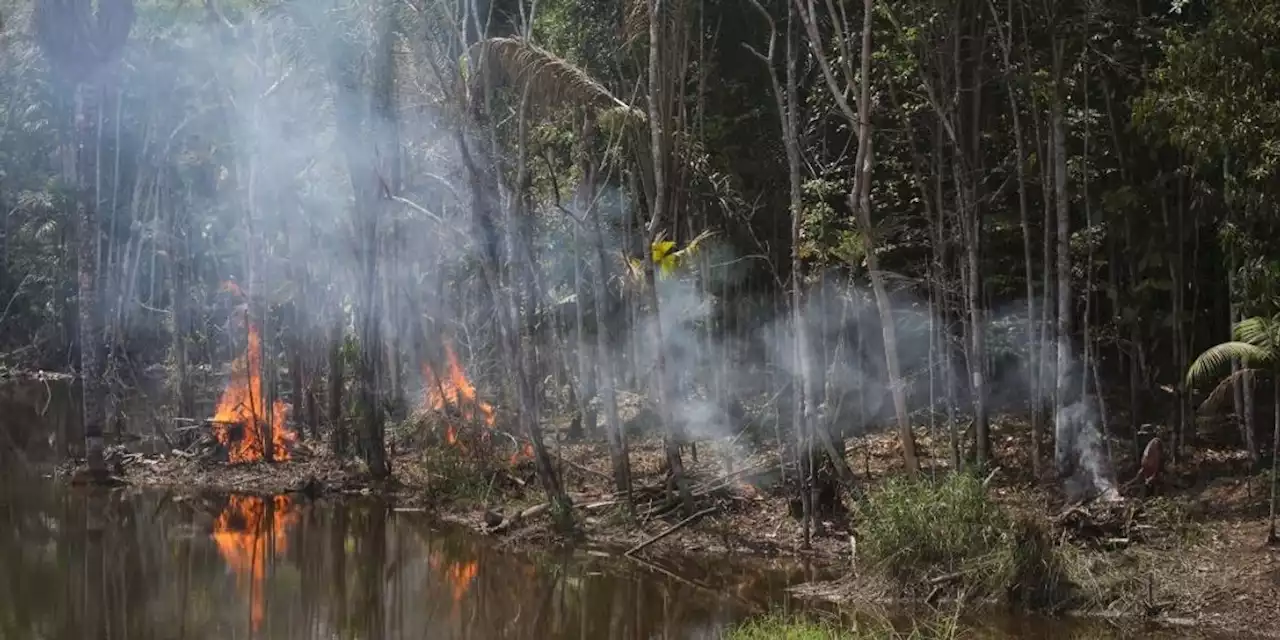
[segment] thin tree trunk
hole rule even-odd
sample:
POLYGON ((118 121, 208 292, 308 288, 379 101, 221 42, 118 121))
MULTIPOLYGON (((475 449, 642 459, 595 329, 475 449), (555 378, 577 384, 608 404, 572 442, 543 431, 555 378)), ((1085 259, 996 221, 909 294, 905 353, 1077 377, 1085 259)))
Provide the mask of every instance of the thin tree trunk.
POLYGON ((800 444, 803 548, 809 548, 812 529, 816 528, 817 490, 817 472, 813 447, 815 428, 813 409, 815 401, 808 329, 803 306, 803 265, 802 261, 803 195, 801 181, 801 161, 799 147, 799 105, 796 75, 795 31, 788 20, 786 58, 786 87, 785 98, 774 76, 774 82, 788 163, 791 229, 791 282, 790 291, 794 366, 797 374, 792 383, 796 393, 793 424, 800 444))
MULTIPOLYGON (((1057 39, 1053 44, 1054 89, 1052 93, 1051 114, 1051 132, 1053 148, 1055 197, 1057 220, 1057 276, 1058 280, 1056 338, 1057 344, 1055 416, 1059 415, 1071 397, 1071 379, 1072 297, 1070 242, 1070 208, 1067 177, 1066 127, 1064 109, 1064 94, 1062 69, 1065 54, 1063 41, 1057 39)), ((1062 429, 1067 425, 1057 424, 1055 434, 1060 443, 1064 436, 1062 429)), ((1060 470, 1063 461, 1059 459, 1060 470)))
POLYGON ((1032 233, 1029 217, 1026 166, 1028 159, 1014 79, 1015 70, 1011 59, 1012 55, 1013 1, 1007 0, 1006 9, 1008 22, 1007 29, 1000 26, 1000 20, 993 0, 989 0, 988 5, 998 30, 1004 71, 1008 88, 1008 100, 1014 135, 1016 158, 1015 164, 1018 187, 1019 220, 1022 238, 1026 303, 1026 328, 1028 344, 1030 399, 1030 421, 1033 475, 1039 479, 1041 472, 1040 440, 1041 434, 1040 414, 1036 399, 1040 397, 1041 371, 1038 365, 1040 350, 1036 318, 1034 260, 1032 233))
POLYGON ((291 312, 291 335, 288 341, 290 349, 289 373, 290 379, 292 410, 292 420, 296 428, 296 432, 300 438, 305 438, 306 434, 304 423, 306 414, 303 369, 303 346, 302 315, 299 302, 295 300, 292 305, 291 312))
MULTIPOLYGON (((575 415, 568 434, 570 439, 580 439, 586 431, 595 432, 595 414, 590 408, 592 398, 595 394, 595 368, 592 363, 591 344, 585 333, 585 299, 587 295, 581 252, 585 245, 582 224, 574 224, 573 231, 574 242, 572 252, 575 299, 574 331, 576 363, 576 381, 571 382, 571 389, 575 389, 575 415), (587 429, 588 413, 592 424, 587 429)), ((577 215, 582 216, 591 205, 590 198, 594 197, 593 186, 587 184, 585 178, 579 189, 577 215)), ((597 332, 602 321, 597 319, 597 332)), ((585 157, 582 164, 589 164, 585 157)), ((592 126, 588 124, 583 128, 592 126)))
POLYGON ((670 134, 667 129, 667 105, 671 100, 672 86, 666 48, 666 23, 664 0, 649 0, 648 109, 653 175, 653 199, 642 257, 645 291, 652 316, 652 332, 656 364, 655 369, 658 412, 664 427, 665 437, 665 450, 672 481, 677 489, 686 517, 694 513, 693 500, 684 471, 679 444, 669 403, 670 393, 663 331, 656 277, 652 255, 652 246, 667 215, 668 199, 667 168, 670 162, 670 134))
MULTIPOLYGON (((533 447, 537 474, 549 501, 553 506, 553 516, 561 529, 567 531, 573 527, 573 516, 570 504, 546 449, 538 417, 539 405, 534 385, 534 374, 537 370, 536 353, 525 345, 532 342, 531 322, 526 322, 522 331, 517 295, 513 287, 507 287, 505 291, 495 291, 495 298, 502 300, 510 324, 506 334, 510 360, 519 373, 516 378, 520 408, 519 417, 521 433, 530 439, 533 447), (527 335, 530 339, 522 341, 522 335, 527 335)), ((505 222, 506 243, 512 252, 509 256, 509 268, 519 268, 517 231, 527 216, 529 186, 529 176, 527 164, 528 118, 531 85, 526 85, 519 105, 517 130, 516 177, 505 222)), ((535 288, 532 249, 525 247, 527 262, 524 267, 522 287, 532 296, 535 288)), ((523 240, 527 243, 532 241, 526 231, 523 240)), ((491 86, 486 78, 486 87, 491 86)))
POLYGON ((103 346, 99 320, 98 277, 98 258, 100 231, 95 192, 90 189, 89 177, 97 172, 93 160, 96 156, 92 123, 96 120, 95 113, 98 106, 98 87, 82 83, 75 90, 75 134, 77 141, 73 149, 75 178, 78 194, 75 202, 78 225, 78 288, 80 363, 86 460, 91 479, 103 479, 106 475, 103 434, 105 389, 100 360, 103 346))
MULTIPOLYGON (((591 156, 595 133, 594 115, 588 111, 584 116, 579 155, 582 178, 582 206, 577 213, 590 223, 591 246, 586 250, 592 261, 591 283, 593 308, 595 317, 595 351, 597 356, 594 364, 601 407, 604 414, 615 487, 618 492, 626 496, 627 506, 631 507, 631 481, 626 439, 622 429, 616 393, 617 373, 613 358, 605 356, 610 352, 612 324, 607 316, 607 266, 599 208, 595 206, 596 188, 596 165, 591 156)), ((579 285, 580 297, 583 289, 579 285)), ((583 300, 579 297, 579 307, 583 300)))
POLYGON ((329 347, 328 396, 328 415, 332 452, 337 457, 347 456, 347 434, 343 419, 343 412, 344 362, 345 316, 339 307, 334 312, 333 325, 330 330, 329 347))
POLYGON ((189 336, 191 328, 189 305, 189 288, 190 258, 187 218, 186 212, 175 212, 171 217, 170 253, 171 271, 171 299, 173 323, 172 334, 172 346, 177 378, 175 391, 178 415, 182 417, 195 416, 194 391, 190 380, 189 361, 189 336))
POLYGON ((1280 543, 1280 539, 1277 535, 1277 515, 1278 487, 1280 487, 1280 372, 1273 372, 1273 420, 1274 421, 1272 447, 1271 490, 1269 509, 1269 526, 1267 542, 1270 546, 1280 543))
POLYGON ((907 409, 905 382, 901 373, 895 322, 893 316, 892 307, 878 262, 876 232, 871 216, 870 182, 873 164, 872 135, 870 107, 870 76, 872 23, 874 16, 874 0, 864 0, 863 28, 861 38, 861 68, 858 104, 858 147, 855 158, 857 192, 849 195, 850 207, 855 211, 866 245, 865 253, 867 266, 875 297, 880 319, 890 386, 899 432, 900 443, 907 472, 914 477, 920 470, 907 409))
MULTIPOLYGON (((1257 466, 1261 461, 1257 442, 1256 419, 1252 388, 1253 384, 1251 370, 1241 374, 1241 364, 1238 358, 1232 358, 1233 397, 1236 417, 1239 423, 1242 439, 1252 465, 1257 466)), ((1231 339, 1234 326, 1244 317, 1238 305, 1239 253, 1236 246, 1228 247, 1229 261, 1227 278, 1228 292, 1228 332, 1227 339, 1231 339)), ((1228 224, 1235 224, 1235 219, 1230 162, 1229 156, 1223 162, 1224 185, 1223 196, 1226 203, 1228 224)))

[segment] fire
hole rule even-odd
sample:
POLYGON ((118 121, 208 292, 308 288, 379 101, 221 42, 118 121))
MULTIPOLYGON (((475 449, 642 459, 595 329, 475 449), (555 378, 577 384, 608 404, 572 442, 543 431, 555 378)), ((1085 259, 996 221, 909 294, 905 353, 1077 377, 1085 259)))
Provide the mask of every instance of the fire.
POLYGON ((444 347, 448 368, 445 377, 438 377, 428 363, 423 365, 423 378, 426 385, 425 392, 427 406, 434 410, 443 411, 448 407, 453 407, 458 410, 464 420, 474 421, 479 417, 489 428, 495 425, 495 414, 492 406, 476 397, 475 389, 463 371, 450 344, 445 342, 444 347))
MULTIPOLYGON (((444 375, 437 375, 429 364, 423 364, 422 369, 424 384, 425 406, 433 410, 448 413, 451 409, 465 421, 482 423, 491 430, 495 427, 496 413, 491 405, 477 398, 474 386, 467 377, 450 343, 445 340, 444 347, 447 369, 444 375)), ((534 457, 532 444, 526 443, 510 457, 510 464, 514 465, 522 459, 534 457)), ((447 443, 454 446, 463 446, 458 440, 458 426, 451 423, 446 426, 444 437, 447 443)), ((488 433, 482 435, 487 441, 488 433)))
POLYGON ((264 584, 268 554, 284 552, 287 548, 287 530, 297 522, 297 513, 292 510, 288 496, 276 496, 269 502, 263 497, 244 495, 231 495, 227 505, 215 520, 212 537, 219 551, 229 566, 237 575, 237 587, 243 590, 247 587, 250 604, 250 618, 253 629, 258 630, 265 613, 264 584))
POLYGON ((517 452, 513 453, 508 463, 513 466, 517 464, 522 459, 530 459, 534 457, 534 451, 532 445, 529 443, 525 443, 521 449, 517 452))
MULTIPOLYGON (((219 401, 212 421, 214 436, 227 448, 231 464, 264 460, 264 449, 262 443, 262 430, 268 417, 265 400, 262 393, 262 351, 261 338, 257 328, 249 319, 247 307, 243 310, 247 339, 245 352, 232 361, 230 380, 219 401)), ((282 401, 276 400, 271 407, 269 419, 272 433, 272 459, 278 461, 289 460, 289 447, 296 439, 296 434, 286 425, 287 407, 282 401)), ((222 288, 242 297, 244 293, 233 283, 228 282, 222 288)))

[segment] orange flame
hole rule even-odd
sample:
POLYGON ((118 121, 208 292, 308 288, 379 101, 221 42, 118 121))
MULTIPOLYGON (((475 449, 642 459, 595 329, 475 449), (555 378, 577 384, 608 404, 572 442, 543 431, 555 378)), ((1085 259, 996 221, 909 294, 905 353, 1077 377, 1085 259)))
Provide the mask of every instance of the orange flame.
POLYGON ((268 506, 266 498, 244 495, 231 495, 227 505, 215 520, 212 537, 219 551, 229 566, 237 575, 237 588, 249 590, 251 624, 255 631, 259 629, 265 610, 264 587, 268 554, 272 551, 267 545, 272 542, 275 554, 287 550, 287 530, 297 522, 297 513, 292 511, 288 496, 276 496, 271 500, 272 520, 268 523, 268 506))
POLYGON ((509 461, 510 465, 515 466, 522 459, 532 459, 534 456, 534 451, 531 443, 525 443, 521 449, 515 453, 513 453, 509 461))
MULTIPOLYGON (((213 420, 213 434, 228 450, 228 458, 231 464, 264 460, 264 448, 262 444, 262 429, 268 417, 265 400, 262 396, 262 347, 258 328, 249 320, 247 307, 243 310, 247 336, 246 352, 232 361, 231 378, 219 401, 213 420)), ((281 400, 275 400, 269 417, 272 433, 272 459, 278 461, 289 460, 289 447, 296 439, 296 434, 286 425, 287 407, 281 400)), ((227 281, 222 288, 242 297, 244 293, 233 283, 227 281)))
MULTIPOLYGON (((495 427, 496 417, 493 407, 476 396, 475 388, 465 374, 450 343, 445 340, 444 347, 447 364, 446 376, 438 376, 429 364, 423 363, 422 370, 424 383, 425 405, 433 410, 445 412, 451 407, 466 421, 481 421, 487 427, 491 429, 495 427)), ((509 462, 514 465, 524 458, 533 458, 533 449, 530 443, 527 443, 512 455, 509 462)), ((457 426, 453 424, 448 424, 445 433, 445 441, 450 445, 459 446, 457 426)), ((488 438, 487 432, 481 437, 488 438)))
POLYGON ((474 421, 479 417, 489 428, 495 425, 495 414, 492 406, 476 397, 475 389, 463 371, 450 344, 445 342, 444 347, 447 363, 447 376, 438 377, 428 363, 422 366, 425 384, 426 404, 433 410, 442 411, 451 406, 457 409, 465 420, 474 421))

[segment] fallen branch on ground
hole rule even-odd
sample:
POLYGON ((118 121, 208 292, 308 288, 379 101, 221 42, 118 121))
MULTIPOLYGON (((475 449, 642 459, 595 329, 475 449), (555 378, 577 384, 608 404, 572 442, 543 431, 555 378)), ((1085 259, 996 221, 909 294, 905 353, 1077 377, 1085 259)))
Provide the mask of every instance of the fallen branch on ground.
POLYGON ((675 524, 658 534, 640 543, 625 552, 624 555, 630 556, 659 541, 694 522, 702 517, 719 510, 719 506, 713 506, 702 510, 686 518, 675 524))
POLYGON ((500 523, 489 530, 489 533, 500 533, 508 530, 523 521, 537 516, 546 511, 550 508, 550 503, 541 503, 515 513, 505 519, 500 523))
POLYGON ((573 469, 608 481, 612 483, 615 479, 607 474, 589 468, 562 457, 560 461, 567 465, 573 469))

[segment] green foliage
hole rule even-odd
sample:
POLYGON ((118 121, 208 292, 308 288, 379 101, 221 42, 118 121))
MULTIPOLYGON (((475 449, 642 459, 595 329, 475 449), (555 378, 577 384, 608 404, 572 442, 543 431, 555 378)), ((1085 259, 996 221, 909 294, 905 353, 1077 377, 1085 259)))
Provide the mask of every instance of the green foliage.
POLYGON ((1200 354, 1188 368, 1186 375, 1186 386, 1193 388, 1221 376, 1230 368, 1232 360, 1239 360, 1243 367, 1240 371, 1221 380, 1206 400, 1205 405, 1217 403, 1224 397, 1237 377, 1253 370, 1262 370, 1275 373, 1280 361, 1280 316, 1272 317, 1254 317, 1243 319, 1233 327, 1233 340, 1215 345, 1200 354))
POLYGON ((1135 122, 1166 137, 1203 162, 1215 163, 1229 155, 1248 179, 1259 184, 1271 182, 1280 165, 1280 76, 1274 71, 1280 63, 1280 4, 1256 0, 1221 0, 1208 4, 1212 16, 1205 28, 1197 30, 1169 29, 1164 62, 1152 76, 1151 89, 1135 103, 1135 122))
POLYGON ((1061 568, 1045 532, 1036 524, 1015 519, 990 498, 981 480, 967 473, 949 474, 938 480, 893 479, 874 491, 857 508, 859 554, 876 564, 884 574, 910 590, 942 575, 955 576, 951 583, 965 586, 969 594, 1006 595, 1034 605, 1058 598, 1063 583, 1061 568))
POLYGON ((471 503, 479 503, 483 501, 489 488, 490 471, 486 465, 479 464, 475 456, 469 456, 460 447, 441 445, 442 446, 428 447, 416 464, 421 470, 429 475, 426 492, 437 500, 471 503))

